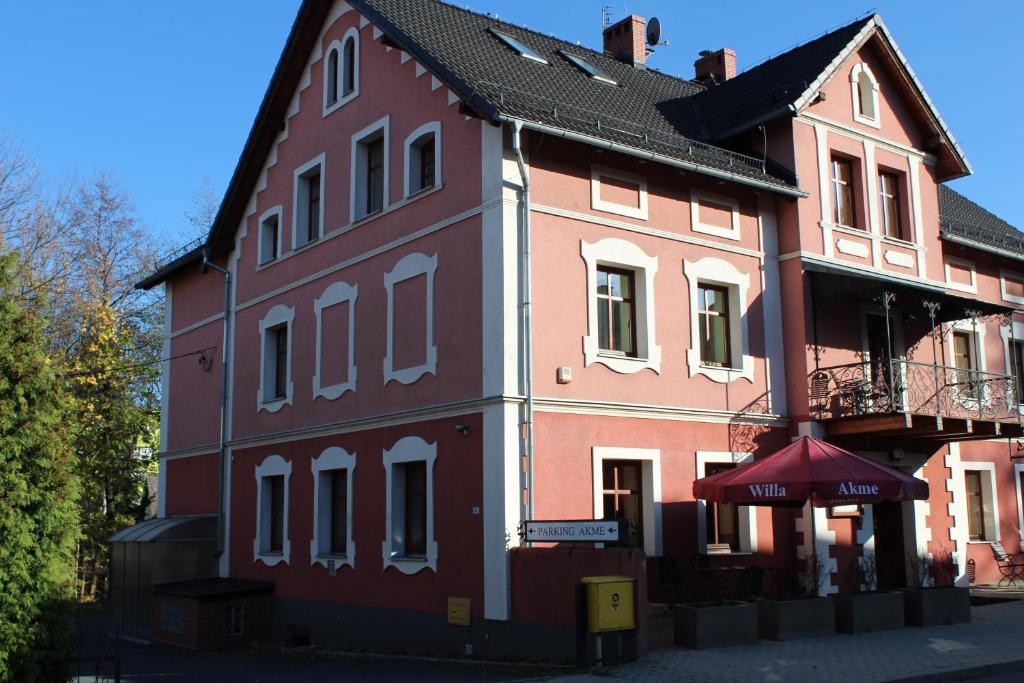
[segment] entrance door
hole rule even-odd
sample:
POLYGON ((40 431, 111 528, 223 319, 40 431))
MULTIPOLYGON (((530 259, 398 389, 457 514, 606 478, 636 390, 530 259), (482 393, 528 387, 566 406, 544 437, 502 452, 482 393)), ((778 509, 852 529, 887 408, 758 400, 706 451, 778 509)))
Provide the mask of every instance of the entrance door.
POLYGON ((892 339, 892 346, 888 345, 885 316, 868 312, 865 317, 866 338, 865 345, 869 367, 869 379, 878 391, 883 389, 887 392, 892 376, 892 364, 887 361, 891 347, 892 358, 902 358, 902 351, 899 346, 895 319, 890 316, 889 325, 889 333, 892 339))
POLYGON ((604 460, 602 469, 603 519, 622 519, 628 522, 629 530, 628 547, 644 548, 643 524, 642 462, 637 461, 604 460))
POLYGON ((873 520, 878 588, 883 590, 906 586, 905 546, 903 532, 903 512, 901 503, 891 501, 873 504, 873 520))

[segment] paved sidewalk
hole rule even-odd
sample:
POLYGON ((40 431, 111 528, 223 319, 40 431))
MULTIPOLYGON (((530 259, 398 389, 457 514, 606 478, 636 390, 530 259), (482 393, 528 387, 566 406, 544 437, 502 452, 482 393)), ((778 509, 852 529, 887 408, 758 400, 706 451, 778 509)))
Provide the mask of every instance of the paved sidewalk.
MULTIPOLYGON (((561 683, 607 683, 609 678, 627 681, 726 683, 755 681, 852 683, 893 681, 902 679, 937 680, 965 680, 958 677, 943 677, 941 673, 978 668, 973 677, 980 678, 986 675, 984 668, 997 672, 1012 662, 1022 662, 1018 680, 1024 680, 1024 599, 994 601, 972 607, 973 623, 929 628, 912 628, 858 635, 839 634, 833 637, 777 643, 761 640, 758 645, 714 649, 699 651, 677 648, 656 651, 639 661, 611 669, 599 675, 586 674, 557 678, 561 683)), ((1007 598, 1012 596, 1006 592, 985 594, 1007 598)), ((1024 598, 1018 592, 1011 597, 1024 598)))

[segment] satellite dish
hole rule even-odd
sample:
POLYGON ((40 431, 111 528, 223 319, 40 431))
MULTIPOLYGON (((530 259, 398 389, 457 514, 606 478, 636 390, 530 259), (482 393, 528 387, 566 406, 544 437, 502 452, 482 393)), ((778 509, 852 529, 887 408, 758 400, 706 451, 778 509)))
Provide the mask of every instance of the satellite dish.
POLYGON ((660 43, 661 33, 660 20, 653 16, 648 22, 646 28, 646 39, 649 46, 656 46, 660 43))

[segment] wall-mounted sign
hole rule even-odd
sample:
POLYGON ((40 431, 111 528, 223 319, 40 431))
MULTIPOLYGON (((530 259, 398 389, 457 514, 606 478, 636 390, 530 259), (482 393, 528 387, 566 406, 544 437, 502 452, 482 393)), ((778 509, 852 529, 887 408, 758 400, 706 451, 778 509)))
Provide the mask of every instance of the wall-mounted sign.
POLYGON ((601 543, 618 543, 623 536, 624 520, 534 520, 524 522, 524 541, 529 542, 578 542, 601 543))

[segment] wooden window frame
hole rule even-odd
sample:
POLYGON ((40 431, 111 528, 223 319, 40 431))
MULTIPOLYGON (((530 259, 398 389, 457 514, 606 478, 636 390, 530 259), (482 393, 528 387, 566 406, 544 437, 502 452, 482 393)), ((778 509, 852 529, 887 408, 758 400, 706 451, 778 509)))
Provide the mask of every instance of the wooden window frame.
POLYGON ((964 470, 964 488, 966 496, 967 517, 968 529, 968 537, 970 541, 989 541, 985 527, 985 517, 986 505, 984 489, 981 470, 964 470), (977 500, 978 510, 981 520, 981 528, 979 533, 973 528, 972 517, 972 501, 977 500), (972 479, 976 480, 977 484, 977 494, 971 493, 968 481, 972 479))
POLYGON ((700 338, 700 360, 702 364, 712 367, 728 368, 733 367, 732 340, 732 314, 730 302, 730 292, 728 286, 698 282, 698 302, 697 321, 699 329, 703 321, 703 327, 707 334, 700 338), (710 336, 711 328, 710 321, 711 317, 722 317, 725 321, 725 351, 726 361, 722 363, 709 360, 711 343, 710 336), (707 289, 720 294, 724 303, 724 311, 720 313, 711 310, 706 307, 706 298, 704 294, 707 289))
POLYGON ((855 165, 849 158, 834 155, 830 158, 829 167, 830 180, 832 199, 832 220, 835 225, 856 229, 857 217, 855 183, 854 177, 855 165), (844 180, 838 172, 841 167, 848 169, 848 178, 844 180), (848 217, 843 215, 842 208, 845 205, 849 207, 848 217), (843 221, 848 218, 848 222, 843 221))
POLYGON ((878 175, 879 214, 883 233, 889 238, 904 240, 903 222, 901 208, 900 178, 898 174, 892 172, 879 170, 878 175), (887 193, 886 182, 891 183, 891 188, 887 193))
MULTIPOLYGON (((721 503, 706 500, 705 504, 706 514, 706 547, 710 549, 723 549, 728 546, 730 553, 741 552, 739 505, 727 503, 730 508, 735 538, 733 543, 725 543, 721 541, 721 532, 719 528, 719 522, 721 518, 721 503)), ((722 463, 710 462, 705 464, 705 477, 734 469, 738 466, 737 463, 722 463)))
MULTIPOLYGON (((598 278, 601 274, 612 275, 628 278, 631 295, 629 298, 607 294, 602 294, 595 289, 594 295, 597 300, 597 307, 606 306, 608 325, 607 331, 609 347, 613 344, 614 332, 612 309, 615 303, 627 303, 630 315, 629 338, 632 351, 624 351, 620 349, 606 348, 598 344, 601 353, 633 358, 637 358, 637 344, 636 275, 635 271, 598 264, 596 271, 598 278)), ((600 328, 597 335, 600 341, 600 328)))

